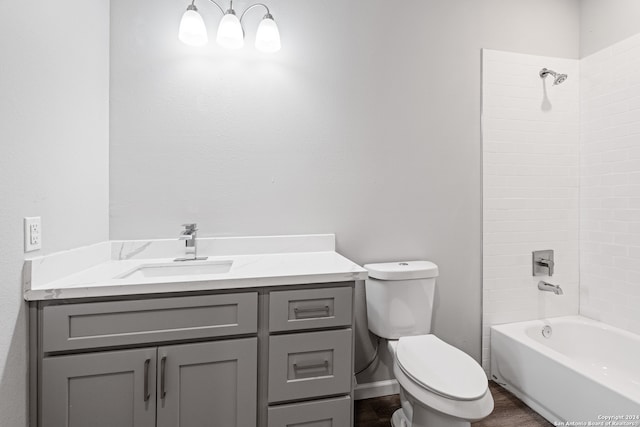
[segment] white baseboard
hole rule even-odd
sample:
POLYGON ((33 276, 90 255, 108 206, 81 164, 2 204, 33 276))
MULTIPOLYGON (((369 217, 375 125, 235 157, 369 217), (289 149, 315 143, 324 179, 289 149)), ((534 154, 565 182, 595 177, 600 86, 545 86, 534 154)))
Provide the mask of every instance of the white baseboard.
POLYGON ((359 400, 391 395, 399 393, 399 385, 396 379, 389 380, 379 381, 361 384, 356 384, 354 391, 354 399, 359 400))

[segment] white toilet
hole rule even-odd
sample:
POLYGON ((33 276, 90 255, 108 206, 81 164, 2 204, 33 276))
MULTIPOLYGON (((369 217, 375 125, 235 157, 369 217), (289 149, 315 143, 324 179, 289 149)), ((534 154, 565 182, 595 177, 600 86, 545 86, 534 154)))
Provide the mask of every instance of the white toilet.
POLYGON ((479 364, 464 352, 446 343, 430 333, 435 286, 438 268, 434 263, 427 261, 370 264, 363 266, 369 271, 369 277, 366 281, 366 294, 369 330, 378 336, 389 340, 389 349, 394 357, 394 373, 399 384, 402 408, 393 413, 392 423, 393 427, 469 427, 471 422, 479 420, 490 414, 494 405, 485 373, 479 364))

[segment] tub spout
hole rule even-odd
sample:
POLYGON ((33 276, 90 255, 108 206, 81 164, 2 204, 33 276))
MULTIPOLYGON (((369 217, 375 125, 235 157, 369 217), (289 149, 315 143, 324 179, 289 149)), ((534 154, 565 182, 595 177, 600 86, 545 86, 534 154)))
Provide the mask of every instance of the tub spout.
POLYGON ((560 286, 551 284, 543 281, 538 282, 538 289, 543 291, 552 292, 557 295, 563 295, 563 292, 560 286))

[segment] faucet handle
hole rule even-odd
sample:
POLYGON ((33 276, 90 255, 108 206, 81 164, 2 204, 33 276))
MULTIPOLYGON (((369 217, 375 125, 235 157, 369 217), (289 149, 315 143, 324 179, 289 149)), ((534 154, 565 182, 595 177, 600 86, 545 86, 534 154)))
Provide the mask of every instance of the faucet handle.
POLYGON ((554 250, 541 250, 532 252, 532 270, 533 276, 540 276, 544 275, 553 276, 555 264, 554 259, 554 250))
POLYGON ((546 267, 548 270, 548 274, 549 276, 553 276, 554 271, 554 267, 555 263, 552 259, 550 259, 541 258, 537 260, 537 264, 541 266, 546 267))
POLYGON ((196 231, 197 229, 197 223, 185 223, 187 224, 182 224, 182 228, 183 226, 186 230, 187 231, 196 231))
POLYGON ((539 258, 537 261, 538 264, 543 266, 552 267, 554 266, 554 261, 551 259, 539 258))

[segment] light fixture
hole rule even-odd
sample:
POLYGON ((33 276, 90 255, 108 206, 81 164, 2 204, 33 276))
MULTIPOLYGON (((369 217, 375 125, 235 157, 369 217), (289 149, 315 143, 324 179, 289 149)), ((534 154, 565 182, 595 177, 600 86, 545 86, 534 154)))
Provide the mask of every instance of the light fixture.
MULTIPOLYGON (((216 41, 221 47, 228 49, 241 49, 244 44, 244 30, 242 26, 243 18, 248 11, 256 7, 264 7, 267 11, 259 25, 256 34, 255 46, 260 52, 273 53, 282 49, 278 27, 267 6, 261 3, 254 4, 246 8, 238 19, 233 7, 233 0, 230 1, 230 5, 226 12, 214 0, 208 0, 217 6, 223 16, 218 27, 216 41)), ((192 0, 181 20, 179 30, 179 40, 188 45, 195 46, 201 46, 207 43, 208 39, 205 24, 195 5, 195 0, 192 0)))
POLYGON ((193 46, 201 46, 206 44, 208 40, 205 24, 195 5, 192 3, 184 13, 180 23, 179 32, 179 40, 186 44, 193 46))
POLYGON ((244 43, 244 32, 239 19, 237 17, 234 10, 230 8, 225 14, 219 24, 216 39, 217 43, 224 48, 229 49, 239 49, 243 47, 244 43))
POLYGON ((259 25, 256 34, 255 46, 259 50, 266 53, 273 53, 279 51, 281 47, 280 37, 278 28, 271 14, 267 13, 259 25))

